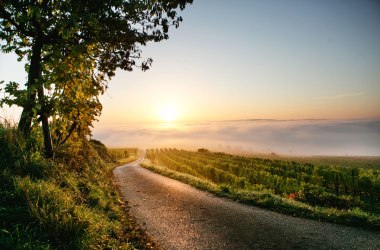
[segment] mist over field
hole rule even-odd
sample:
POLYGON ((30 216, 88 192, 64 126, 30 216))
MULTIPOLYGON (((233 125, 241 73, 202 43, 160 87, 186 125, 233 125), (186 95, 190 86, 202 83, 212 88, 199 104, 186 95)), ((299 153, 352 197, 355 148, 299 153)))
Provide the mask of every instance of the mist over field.
POLYGON ((342 121, 320 120, 291 120, 287 121, 277 120, 245 120, 241 121, 207 122, 201 123, 145 124, 122 124, 98 125, 94 132, 94 138, 102 141, 109 147, 120 147, 124 146, 145 148, 170 147, 193 149, 205 147, 211 150, 233 152, 233 151, 263 153, 272 153, 290 155, 323 155, 380 156, 380 120, 356 120, 342 121))

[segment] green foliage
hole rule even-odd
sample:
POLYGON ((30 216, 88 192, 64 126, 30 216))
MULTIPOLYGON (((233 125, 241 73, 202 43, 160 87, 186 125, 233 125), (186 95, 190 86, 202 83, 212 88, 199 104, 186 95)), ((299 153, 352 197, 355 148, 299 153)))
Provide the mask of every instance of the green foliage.
POLYGON ((24 108, 18 125, 25 138, 29 137, 32 125, 42 123, 42 128, 44 140, 45 154, 49 158, 53 157, 53 141, 57 148, 65 143, 70 136, 75 132, 84 137, 91 133, 90 128, 93 122, 100 114, 102 107, 98 98, 106 90, 108 80, 115 75, 117 69, 132 71, 135 66, 145 71, 152 65, 152 59, 141 61, 141 47, 150 42, 158 42, 168 38, 169 26, 178 27, 182 19, 177 13, 178 9, 183 10, 192 0, 143 0, 123 1, 116 0, 92 2, 92 1, 0 1, 0 41, 0 50, 5 53, 14 52, 18 55, 18 60, 26 60, 25 70, 29 74, 25 89, 19 87, 20 83, 11 82, 5 85, 6 97, 2 99, 0 104, 17 105, 24 108))
POLYGON ((296 199, 307 203, 314 206, 334 207, 338 209, 349 209, 354 207, 354 205, 361 205, 360 202, 354 202, 354 198, 349 195, 345 195, 337 196, 324 190, 322 187, 315 185, 304 185, 304 190, 300 191, 296 199))
POLYGON ((120 164, 126 164, 134 161, 138 159, 139 150, 136 148, 110 148, 109 151, 111 156, 120 164))
POLYGON ((72 195, 63 194, 61 189, 53 183, 44 181, 31 181, 28 177, 21 179, 16 179, 16 194, 20 195, 25 199, 29 213, 31 218, 33 218, 43 231, 47 232, 50 240, 55 244, 64 248, 74 248, 83 247, 82 243, 86 233, 88 231, 92 218, 85 218, 87 214, 83 207, 75 206, 75 205, 72 195))
MULTIPOLYGON (((201 151, 195 152, 173 149, 152 149, 147 151, 146 157, 156 166, 151 166, 153 170, 161 165, 169 168, 160 172, 171 171, 182 173, 195 178, 209 182, 219 188, 206 188, 218 194, 240 200, 244 202, 274 209, 282 212, 358 226, 380 228, 380 191, 379 186, 380 172, 376 170, 371 170, 333 166, 322 166, 304 162, 264 159, 201 151)), ((188 181, 185 177, 185 181, 196 186, 202 182, 196 181, 188 181)), ((171 173, 177 180, 176 174, 171 173)))
POLYGON ((111 157, 102 143, 98 141, 80 141, 72 140, 67 141, 68 147, 62 152, 58 152, 56 158, 48 161, 34 148, 30 148, 16 129, 0 124, 0 249, 121 249, 144 248, 149 242, 154 248, 154 244, 150 243, 143 232, 129 218, 124 205, 112 181, 112 169, 114 165, 110 161, 111 157))
POLYGON ((97 140, 93 139, 91 139, 90 142, 92 146, 92 148, 96 151, 98 156, 102 159, 106 161, 113 162, 111 161, 115 161, 114 160, 107 147, 101 142, 97 140))

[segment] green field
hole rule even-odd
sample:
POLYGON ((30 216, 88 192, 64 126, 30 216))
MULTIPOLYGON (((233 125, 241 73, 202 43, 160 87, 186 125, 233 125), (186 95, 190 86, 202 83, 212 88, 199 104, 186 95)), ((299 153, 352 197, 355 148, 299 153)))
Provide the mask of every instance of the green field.
POLYGON ((290 214, 365 227, 380 228, 380 170, 368 168, 367 163, 357 163, 358 159, 329 158, 332 160, 323 162, 323 158, 315 158, 310 163, 304 158, 300 160, 291 159, 267 159, 255 157, 240 156, 222 153, 215 153, 202 149, 197 152, 174 149, 152 149, 147 151, 147 157, 150 163, 144 165, 151 169, 200 187, 244 202, 272 208, 290 214))
POLYGON ((127 164, 137 160, 137 159, 139 155, 139 149, 137 148, 109 148, 108 151, 115 160, 120 164, 127 164))

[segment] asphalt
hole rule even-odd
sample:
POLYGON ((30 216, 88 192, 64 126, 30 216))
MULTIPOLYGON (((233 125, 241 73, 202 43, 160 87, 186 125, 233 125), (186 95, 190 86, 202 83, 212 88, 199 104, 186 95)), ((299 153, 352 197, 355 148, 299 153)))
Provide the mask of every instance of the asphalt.
POLYGON ((154 173, 137 165, 144 159, 141 159, 137 162, 116 168, 114 172, 119 188, 130 207, 130 212, 163 249, 380 249, 380 233, 373 231, 292 217, 263 209, 238 203, 228 199, 217 197, 206 192, 200 191, 186 184, 154 173))

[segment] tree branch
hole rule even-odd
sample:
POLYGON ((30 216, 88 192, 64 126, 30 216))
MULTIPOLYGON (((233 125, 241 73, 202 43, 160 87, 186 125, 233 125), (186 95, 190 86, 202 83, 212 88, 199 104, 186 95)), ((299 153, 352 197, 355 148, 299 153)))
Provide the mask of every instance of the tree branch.
POLYGON ((75 128, 76 128, 77 124, 77 123, 75 120, 69 129, 68 132, 68 134, 63 141, 59 143, 59 146, 63 145, 71 135, 75 128))
POLYGON ((25 29, 25 27, 19 24, 14 20, 12 19, 12 15, 7 12, 6 11, 1 1, 0 10, 0 18, 1 18, 11 23, 12 25, 16 27, 18 31, 22 31, 20 32, 26 36, 33 37, 34 37, 35 34, 25 29))

